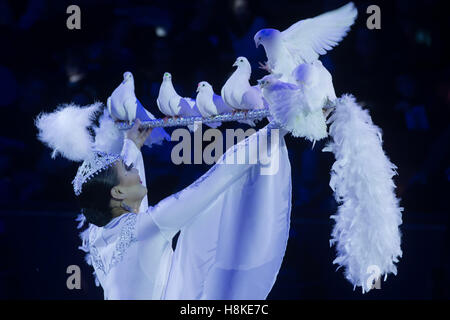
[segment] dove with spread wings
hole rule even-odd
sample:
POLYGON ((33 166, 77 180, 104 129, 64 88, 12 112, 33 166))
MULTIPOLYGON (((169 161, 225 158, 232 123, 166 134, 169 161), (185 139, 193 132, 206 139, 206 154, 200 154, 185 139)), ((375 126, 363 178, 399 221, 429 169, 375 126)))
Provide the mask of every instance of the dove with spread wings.
POLYGON ((312 18, 301 20, 294 24, 284 31, 280 31, 276 29, 262 29, 255 34, 254 39, 256 46, 262 45, 264 47, 268 60, 263 68, 275 75, 282 81, 295 83, 292 74, 295 68, 304 63, 311 63, 318 60, 319 56, 325 54, 340 42, 344 38, 357 17, 357 10, 352 2, 351 2, 337 9, 312 18))

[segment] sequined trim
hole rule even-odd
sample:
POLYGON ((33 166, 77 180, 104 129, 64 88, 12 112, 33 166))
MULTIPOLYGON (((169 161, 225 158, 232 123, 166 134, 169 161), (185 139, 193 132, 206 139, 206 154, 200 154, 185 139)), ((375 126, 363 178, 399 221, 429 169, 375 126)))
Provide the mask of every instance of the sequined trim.
POLYGON ((117 263, 122 262, 123 256, 127 250, 133 243, 137 241, 135 234, 135 228, 136 224, 137 214, 132 213, 127 217, 123 227, 121 231, 120 238, 118 241, 109 266, 109 270, 114 267, 117 263))
POLYGON ((106 274, 105 268, 100 256, 95 246, 91 246, 90 250, 90 254, 91 262, 94 267, 95 270, 100 270, 104 273, 102 274, 106 274))
MULTIPOLYGON (((124 259, 123 257, 127 250, 137 239, 135 234, 135 230, 137 215, 133 213, 128 215, 125 219, 124 225, 123 225, 118 239, 110 262, 107 268, 106 268, 96 247, 93 245, 90 246, 91 261, 95 269, 96 270, 100 270, 105 275, 107 275, 111 269, 124 259)), ((97 230, 95 232, 91 232, 92 237, 95 238, 94 234, 97 230)))

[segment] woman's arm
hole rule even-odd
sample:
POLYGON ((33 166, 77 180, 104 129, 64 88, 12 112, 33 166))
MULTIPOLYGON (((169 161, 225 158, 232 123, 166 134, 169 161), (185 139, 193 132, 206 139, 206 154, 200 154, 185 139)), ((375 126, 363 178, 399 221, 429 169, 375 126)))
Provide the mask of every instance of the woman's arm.
MULTIPOLYGON (((258 154, 258 146, 262 141, 266 140, 270 146, 271 154, 277 156, 278 152, 274 152, 279 146, 281 141, 284 137, 286 131, 280 130, 273 134, 273 129, 279 129, 271 123, 269 125, 248 137, 229 149, 213 167, 202 176, 189 186, 181 191, 162 200, 155 206, 150 208, 144 215, 149 216, 143 219, 143 221, 152 220, 156 224, 167 239, 169 240, 184 226, 215 201, 227 188, 232 187, 234 181, 243 176, 246 171, 257 165, 261 169, 264 165, 260 164, 260 160, 258 154), (233 159, 239 159, 239 155, 244 156, 245 163, 237 163, 233 159), (268 133, 267 139, 261 139, 260 137, 268 133), (253 158, 257 160, 254 163, 248 160, 253 158), (231 159, 232 163, 227 162, 231 159)), ((256 174, 263 174, 260 169, 256 174)))
POLYGON ((122 157, 126 165, 130 165, 131 163, 136 167, 137 163, 142 156, 140 149, 137 146, 131 139, 125 137, 121 153, 121 157, 122 157))
MULTIPOLYGON (((124 143, 122 148, 121 155, 127 165, 133 164, 135 168, 139 171, 139 175, 143 185, 146 186, 145 169, 142 154, 140 150, 145 141, 152 130, 152 128, 150 128, 143 130, 140 127, 140 120, 137 118, 133 126, 125 135, 124 143)), ((148 199, 146 195, 140 204, 139 212, 143 212, 147 211, 148 207, 148 199)))

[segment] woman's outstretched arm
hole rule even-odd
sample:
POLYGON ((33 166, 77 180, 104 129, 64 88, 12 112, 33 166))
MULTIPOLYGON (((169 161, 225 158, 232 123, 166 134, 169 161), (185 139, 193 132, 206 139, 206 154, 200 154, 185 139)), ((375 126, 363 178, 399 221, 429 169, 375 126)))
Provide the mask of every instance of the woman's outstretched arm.
POLYGON ((162 200, 155 206, 149 208, 147 212, 141 213, 146 217, 141 217, 142 224, 153 221, 169 241, 181 228, 189 223, 198 215, 210 206, 228 188, 232 188, 235 181, 244 175, 248 170, 257 166, 259 170, 255 171, 255 174, 271 174, 269 173, 264 173, 264 169, 269 169, 276 160, 274 158, 279 156, 277 151, 282 142, 286 131, 280 130, 273 134, 273 129, 279 129, 271 123, 227 150, 218 162, 203 175, 193 183, 181 191, 162 200), (270 146, 271 154, 276 156, 270 158, 270 164, 266 165, 261 164, 258 149, 265 140, 270 146), (244 163, 236 162, 240 158, 245 159, 244 163), (256 161, 249 161, 249 159, 256 159, 256 161))
MULTIPOLYGON (((145 141, 150 134, 152 130, 152 128, 142 130, 140 127, 140 119, 136 119, 135 123, 131 129, 126 132, 124 142, 121 153, 121 155, 127 165, 133 164, 134 167, 139 171, 139 175, 143 185, 146 186, 145 169, 141 149, 145 141)), ((147 211, 148 207, 148 199, 146 195, 140 204, 139 212, 143 212, 147 211)))

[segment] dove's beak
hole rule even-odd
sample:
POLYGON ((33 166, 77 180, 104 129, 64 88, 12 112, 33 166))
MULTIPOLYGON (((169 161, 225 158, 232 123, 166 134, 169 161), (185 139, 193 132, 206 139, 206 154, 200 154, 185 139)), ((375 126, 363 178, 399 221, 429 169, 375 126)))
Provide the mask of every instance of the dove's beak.
POLYGON ((258 86, 261 88, 263 88, 262 80, 257 80, 258 86))
POLYGON ((232 66, 237 66, 237 62, 234 62, 232 66))

